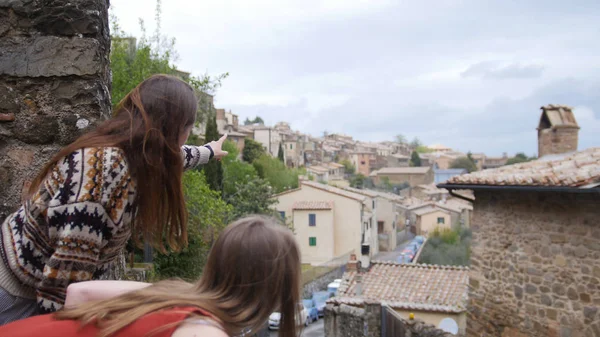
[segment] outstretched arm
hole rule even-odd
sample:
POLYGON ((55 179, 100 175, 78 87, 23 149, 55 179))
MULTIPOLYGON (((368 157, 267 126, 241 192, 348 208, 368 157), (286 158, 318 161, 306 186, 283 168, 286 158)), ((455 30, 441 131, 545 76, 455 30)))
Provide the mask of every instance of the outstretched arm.
POLYGON ((66 293, 65 307, 69 308, 87 302, 106 299, 118 296, 128 292, 135 291, 150 286, 151 283, 138 282, 132 281, 87 281, 83 282, 73 283, 68 286, 66 293))
POLYGON ((182 154, 184 162, 184 170, 190 169, 208 163, 208 161, 214 157, 217 160, 219 160, 228 154, 227 151, 222 151, 222 143, 226 140, 227 136, 226 134, 217 141, 213 141, 203 146, 198 146, 186 145, 182 146, 182 154))

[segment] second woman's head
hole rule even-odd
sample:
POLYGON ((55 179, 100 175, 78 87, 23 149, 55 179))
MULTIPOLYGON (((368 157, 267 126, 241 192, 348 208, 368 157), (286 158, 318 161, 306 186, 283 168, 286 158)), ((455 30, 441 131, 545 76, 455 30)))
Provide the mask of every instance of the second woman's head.
POLYGON ((282 336, 295 336, 299 313, 297 307, 300 302, 299 286, 300 282, 300 253, 292 232, 271 218, 252 216, 241 219, 230 225, 220 234, 211 251, 201 279, 197 285, 199 293, 210 293, 222 304, 218 305, 223 311, 224 322, 227 327, 232 323, 239 328, 256 328, 265 323, 272 311, 279 311, 283 315, 280 330, 282 336))

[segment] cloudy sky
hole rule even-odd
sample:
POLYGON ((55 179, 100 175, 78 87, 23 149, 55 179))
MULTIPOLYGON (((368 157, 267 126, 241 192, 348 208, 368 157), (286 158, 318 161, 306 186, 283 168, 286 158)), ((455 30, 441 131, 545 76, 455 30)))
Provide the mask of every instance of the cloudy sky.
MULTIPOLYGON (((269 124, 287 120, 294 129, 314 135, 342 132, 364 141, 392 140, 396 134, 419 138, 426 144, 440 143, 463 151, 484 152, 490 155, 523 151, 530 155, 537 153, 536 129, 541 106, 549 103, 573 106, 580 127, 580 149, 600 145, 600 1, 508 0, 489 1, 473 0, 422 0, 418 1, 356 0, 210 0, 194 1, 170 0, 162 5, 162 32, 177 39, 178 67, 196 74, 230 73, 216 97, 216 107, 230 109, 242 119, 259 115, 269 124)), ((140 35, 139 18, 144 18, 148 31, 154 31, 154 0, 111 0, 112 11, 125 31, 134 35, 140 35)))

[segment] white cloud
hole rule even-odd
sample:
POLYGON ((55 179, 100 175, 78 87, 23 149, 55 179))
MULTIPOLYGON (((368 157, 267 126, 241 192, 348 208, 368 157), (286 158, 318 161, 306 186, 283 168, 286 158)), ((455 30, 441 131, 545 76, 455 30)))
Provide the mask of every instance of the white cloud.
MULTIPOLYGON (((177 38, 178 66, 195 74, 230 72, 216 96, 216 105, 232 110, 242 118, 260 115, 270 124, 284 119, 301 131, 319 135, 323 130, 344 132, 365 140, 391 139, 397 133, 420 137, 425 143, 440 143, 466 150, 496 154, 524 151, 531 154, 536 151, 535 130, 540 105, 552 103, 577 106, 576 115, 581 125, 581 147, 600 145, 591 132, 597 132, 600 104, 598 79, 600 71, 597 61, 600 47, 590 42, 600 39, 596 18, 600 15, 600 2, 592 0, 574 0, 570 2, 537 0, 523 2, 464 0, 389 1, 385 0, 316 0, 198 1, 163 1, 163 34, 177 38)), ((153 31, 154 1, 112 0, 111 5, 125 30, 138 35, 137 17, 144 17, 149 32, 153 31)))

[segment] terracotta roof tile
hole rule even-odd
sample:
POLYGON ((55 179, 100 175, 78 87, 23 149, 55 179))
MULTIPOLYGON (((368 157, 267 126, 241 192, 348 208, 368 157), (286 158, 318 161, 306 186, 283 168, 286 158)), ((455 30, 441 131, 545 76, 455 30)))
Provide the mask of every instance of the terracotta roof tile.
POLYGON ((373 191, 366 189, 359 189, 351 187, 345 187, 344 189, 351 192, 362 195, 372 198, 375 198, 379 195, 374 191, 373 191))
POLYGON ((600 182, 600 148, 592 148, 587 150, 570 154, 546 156, 540 159, 530 162, 506 166, 498 168, 476 172, 451 178, 446 185, 477 185, 500 186, 534 186, 557 187, 577 187, 600 182))
POLYGON ((333 208, 333 201, 298 201, 293 204, 293 209, 296 210, 329 210, 333 208))
POLYGON ((431 167, 388 167, 378 170, 377 173, 378 175, 383 174, 424 174, 428 173, 431 169, 431 167))
POLYGON ((385 262, 373 261, 371 267, 368 272, 362 273, 362 295, 356 296, 356 278, 357 272, 351 271, 344 274, 337 297, 329 301, 333 302, 358 305, 365 302, 377 302, 387 304, 396 309, 417 309, 431 311, 455 313, 465 312, 467 304, 468 267, 426 265, 418 264, 399 264, 392 262, 385 262))

